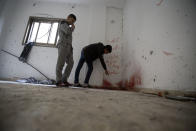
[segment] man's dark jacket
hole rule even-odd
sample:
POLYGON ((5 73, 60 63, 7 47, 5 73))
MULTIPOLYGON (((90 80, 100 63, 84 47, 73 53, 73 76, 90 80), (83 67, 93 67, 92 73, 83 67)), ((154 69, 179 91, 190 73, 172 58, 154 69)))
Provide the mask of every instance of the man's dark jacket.
POLYGON ((104 45, 101 43, 94 43, 96 44, 92 44, 87 46, 83 48, 85 60, 88 62, 92 62, 98 58, 100 59, 102 65, 105 70, 107 69, 106 64, 105 64, 103 56, 104 52, 104 45))

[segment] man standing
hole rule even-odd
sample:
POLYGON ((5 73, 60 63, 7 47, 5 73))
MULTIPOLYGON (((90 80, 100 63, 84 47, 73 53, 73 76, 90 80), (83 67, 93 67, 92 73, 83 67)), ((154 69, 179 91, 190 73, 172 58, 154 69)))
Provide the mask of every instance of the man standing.
POLYGON ((104 46, 103 43, 99 43, 101 42, 93 44, 87 46, 83 48, 81 52, 81 56, 77 67, 76 69, 75 76, 74 86, 82 86, 79 83, 79 74, 82 67, 85 61, 87 63, 88 69, 84 83, 83 87, 88 87, 89 85, 89 80, 93 70, 93 61, 94 61, 98 58, 99 58, 102 65, 105 71, 105 74, 108 75, 109 75, 106 65, 104 61, 103 54, 107 54, 112 52, 112 47, 113 46, 109 45, 104 46))
POLYGON ((73 60, 73 56, 72 39, 72 32, 74 31, 75 27, 74 22, 75 24, 76 18, 77 17, 73 14, 70 14, 64 22, 63 20, 60 24, 59 30, 58 31, 59 35, 58 46, 57 44, 58 50, 58 57, 56 67, 56 85, 59 86, 68 86, 70 85, 67 80, 70 75, 71 71, 73 67, 74 62, 73 60), (62 71, 65 63, 65 61, 67 65, 63 74, 62 75, 62 71))

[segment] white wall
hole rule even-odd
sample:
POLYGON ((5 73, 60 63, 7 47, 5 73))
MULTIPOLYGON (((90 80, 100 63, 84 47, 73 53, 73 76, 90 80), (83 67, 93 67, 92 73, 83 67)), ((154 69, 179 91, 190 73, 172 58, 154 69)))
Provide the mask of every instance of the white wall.
MULTIPOLYGON (((3 30, 4 25, 5 21, 4 23, 5 19, 4 21, 5 17, 5 16, 3 12, 5 11, 5 6, 6 0, 1 0, 0 3, 0 37, 1 39, 1 35, 3 30)), ((1 42, 0 45, 0 51, 2 47, 2 46, 1 42)))
MULTIPOLYGON (((81 49, 86 45, 96 42, 105 42, 105 24, 106 6, 109 4, 102 1, 102 2, 94 4, 94 3, 86 4, 88 3, 63 3, 63 1, 46 0, 42 2, 35 0, 28 1, 24 0, 7 0, 2 13, 5 17, 6 24, 5 24, 0 38, 0 42, 4 50, 8 51, 19 56, 23 50, 22 41, 29 16, 45 16, 59 18, 66 18, 69 13, 73 13, 76 14, 78 20, 76 23, 76 29, 73 35, 74 60, 75 62, 73 70, 70 78, 70 82, 73 82, 74 75, 75 69, 79 59, 81 49), (74 4, 75 8, 71 8, 74 4)), ((45 78, 30 67, 20 62, 13 57, 1 52, 0 57, 0 78, 8 78, 19 77, 21 78, 34 77, 38 79, 43 79, 45 78)), ((57 58, 57 49, 53 48, 34 46, 30 54, 29 62, 39 69, 50 78, 55 79, 55 69, 57 58)), ((94 85, 101 85, 103 80, 103 70, 99 62, 96 61, 94 64, 96 70, 94 70, 90 83, 94 85)), ((85 66, 81 72, 81 79, 84 80, 85 66)))
MULTIPOLYGON (((196 18, 196 4, 195 0, 127 0, 124 6, 124 22, 123 26, 124 33, 123 52, 122 56, 123 70, 122 74, 123 78, 122 85, 132 88, 132 86, 136 85, 147 88, 178 90, 196 91, 196 77, 196 60, 196 47, 195 43, 196 39, 196 32, 195 28, 196 18)), ((70 13, 75 13, 78 18, 76 25, 76 29, 73 35, 74 58, 75 64, 70 78, 70 82, 73 82, 75 69, 80 55, 81 48, 88 44, 100 41, 105 43, 106 25, 106 7, 108 6, 122 8, 123 4, 123 1, 115 0, 102 0, 98 1, 94 0, 82 0, 73 4, 69 3, 64 3, 63 0, 45 0, 42 2, 35 0, 28 1, 24 0, 4 0, 2 3, 0 13, 1 26, 0 44, 3 49, 11 52, 19 56, 23 49, 22 40, 29 16, 44 16, 48 15, 59 18, 64 18, 70 13), (71 7, 75 4, 75 8, 71 7), (3 19, 4 24, 1 23, 3 19)), ((38 68, 50 78, 55 79, 55 69, 57 57, 57 48, 39 47, 33 47, 33 48, 28 61, 38 68)), ((33 76, 38 79, 44 79, 42 76, 30 67, 23 64, 13 57, 1 52, 0 55, 0 78, 27 77, 33 76)), ((102 85, 103 77, 103 70, 99 61, 94 61, 95 68, 90 83, 94 85, 102 85)), ((83 80, 86 69, 85 66, 81 73, 81 80, 83 80)), ((65 0, 66 1, 73 2, 70 0, 65 0)))
POLYGON ((118 87, 119 85, 118 83, 122 81, 122 63, 121 61, 123 56, 121 55, 122 51, 122 42, 123 18, 123 9, 119 8, 109 7, 107 7, 106 11, 107 16, 106 23, 106 43, 112 46, 113 48, 112 53, 105 56, 105 61, 107 65, 110 75, 108 76, 104 74, 104 79, 103 86, 108 87, 112 86, 113 87, 118 87))
POLYGON ((195 28, 196 18, 196 0, 128 0, 125 2, 124 15, 124 34, 125 40, 123 48, 125 53, 124 54, 125 57, 124 62, 125 67, 124 68, 125 75, 124 79, 127 79, 135 73, 139 73, 142 82, 141 86, 147 88, 153 88, 173 90, 179 90, 196 91, 196 69, 195 71, 196 63, 196 32, 195 28))

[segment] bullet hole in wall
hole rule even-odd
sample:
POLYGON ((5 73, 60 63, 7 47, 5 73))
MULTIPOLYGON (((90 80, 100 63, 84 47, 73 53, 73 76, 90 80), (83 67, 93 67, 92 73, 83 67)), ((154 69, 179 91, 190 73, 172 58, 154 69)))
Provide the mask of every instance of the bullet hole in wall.
POLYGON ((158 75, 154 75, 153 81, 156 82, 157 76, 158 75))
POLYGON ((141 57, 146 60, 148 59, 144 56, 141 57))
POLYGON ((115 23, 115 20, 111 20, 110 22, 111 24, 115 23))
POLYGON ((150 54, 151 56, 154 52, 152 49, 150 52, 150 54))
POLYGON ((34 8, 37 4, 35 3, 33 3, 34 8))

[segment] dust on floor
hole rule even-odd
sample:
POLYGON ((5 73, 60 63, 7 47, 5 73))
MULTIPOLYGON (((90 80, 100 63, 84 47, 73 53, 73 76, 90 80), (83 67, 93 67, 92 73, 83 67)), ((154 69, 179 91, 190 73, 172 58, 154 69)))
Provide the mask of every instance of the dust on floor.
POLYGON ((196 127, 195 123, 196 121, 196 103, 190 102, 184 102, 169 100, 156 96, 133 92, 87 89, 51 88, 53 87, 48 87, 10 84, 0 84, 0 130, 3 131, 93 131, 146 131, 193 131, 196 127))

